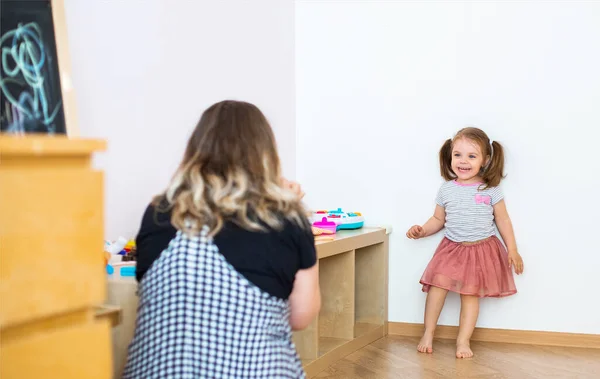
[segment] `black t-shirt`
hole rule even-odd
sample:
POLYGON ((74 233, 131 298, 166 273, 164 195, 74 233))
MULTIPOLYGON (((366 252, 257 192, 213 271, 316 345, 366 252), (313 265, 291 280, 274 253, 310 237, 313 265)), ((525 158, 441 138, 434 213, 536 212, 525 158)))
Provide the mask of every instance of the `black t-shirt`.
MULTIPOLYGON (((283 229, 279 231, 256 232, 248 231, 231 222, 225 222, 223 229, 214 237, 214 241, 220 252, 233 267, 253 284, 270 294, 282 299, 287 299, 292 291, 295 275, 298 270, 312 267, 316 262, 316 253, 312 231, 304 229, 294 223, 286 221, 283 229)), ((176 234, 176 230, 170 222, 170 212, 156 211, 153 205, 149 205, 144 214, 139 232, 136 239, 137 254, 136 277, 138 281, 142 280, 145 273, 159 256, 176 234)))

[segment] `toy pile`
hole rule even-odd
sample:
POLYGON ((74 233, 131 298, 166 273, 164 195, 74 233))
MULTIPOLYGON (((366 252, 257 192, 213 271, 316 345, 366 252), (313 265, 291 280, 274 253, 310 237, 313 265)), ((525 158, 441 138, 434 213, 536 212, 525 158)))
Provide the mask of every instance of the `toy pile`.
POLYGON ((113 275, 117 269, 118 273, 121 277, 128 277, 135 276, 136 252, 135 240, 128 240, 123 237, 120 237, 114 242, 105 241, 104 252, 104 257, 106 270, 109 275, 113 275))
POLYGON ((334 239, 333 235, 339 230, 349 230, 362 228, 364 225, 364 218, 360 212, 345 212, 340 208, 337 209, 328 211, 322 210, 314 212, 311 217, 312 230, 315 240, 332 240, 334 239))

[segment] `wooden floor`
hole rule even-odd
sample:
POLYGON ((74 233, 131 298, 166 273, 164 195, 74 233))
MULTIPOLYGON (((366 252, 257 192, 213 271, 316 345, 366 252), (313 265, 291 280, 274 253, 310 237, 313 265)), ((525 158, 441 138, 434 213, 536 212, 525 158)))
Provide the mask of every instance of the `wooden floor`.
POLYGON ((389 379, 470 378, 492 379, 551 378, 561 379, 572 378, 600 378, 600 349, 585 349, 474 342, 472 348, 476 356, 468 360, 456 360, 454 340, 439 340, 434 343, 434 355, 421 354, 416 351, 417 338, 396 336, 388 336, 372 343, 341 360, 316 376, 316 378, 361 379, 389 379))

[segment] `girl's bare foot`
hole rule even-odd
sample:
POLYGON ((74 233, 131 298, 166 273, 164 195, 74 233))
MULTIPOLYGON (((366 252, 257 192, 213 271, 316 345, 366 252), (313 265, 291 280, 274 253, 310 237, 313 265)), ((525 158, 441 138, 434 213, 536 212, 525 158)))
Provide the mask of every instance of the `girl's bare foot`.
POLYGON ((421 339, 417 347, 417 350, 422 353, 426 353, 431 354, 433 351, 432 345, 433 339, 433 335, 429 333, 425 333, 421 339))
POLYGON ((468 342, 464 343, 460 342, 457 341, 457 344, 456 357, 460 359, 467 358, 472 358, 474 354, 473 353, 470 347, 470 343, 468 342))

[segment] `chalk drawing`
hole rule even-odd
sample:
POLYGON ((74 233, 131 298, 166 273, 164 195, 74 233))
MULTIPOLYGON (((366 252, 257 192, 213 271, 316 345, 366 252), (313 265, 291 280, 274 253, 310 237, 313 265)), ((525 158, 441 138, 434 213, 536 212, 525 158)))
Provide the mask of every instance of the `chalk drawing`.
POLYGON ((47 94, 50 90, 47 86, 43 73, 45 65, 49 65, 42 37, 41 29, 37 23, 32 22, 24 25, 20 24, 14 29, 7 31, 0 39, 1 54, 0 77, 0 89, 3 96, 10 105, 10 109, 7 107, 5 117, 8 132, 27 132, 26 127, 28 120, 36 120, 43 125, 48 133, 54 133, 56 129, 55 119, 62 105, 60 100, 54 105, 49 104, 47 94))

